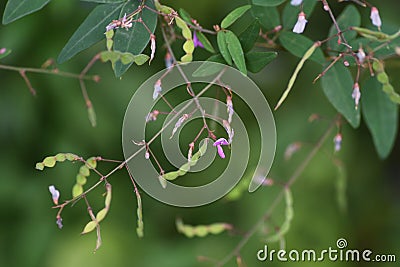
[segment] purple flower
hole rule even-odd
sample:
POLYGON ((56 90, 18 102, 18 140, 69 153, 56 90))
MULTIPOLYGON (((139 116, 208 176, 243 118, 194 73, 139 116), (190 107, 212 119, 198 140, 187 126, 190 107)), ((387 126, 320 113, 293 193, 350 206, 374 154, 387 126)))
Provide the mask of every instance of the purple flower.
POLYGON ((222 145, 229 145, 229 142, 224 138, 219 138, 218 140, 214 142, 213 146, 216 146, 217 147, 217 151, 220 157, 223 159, 225 158, 225 155, 223 150, 222 145))
POLYGON ((199 47, 204 48, 204 46, 198 38, 196 32, 197 31, 194 31, 193 38, 194 45, 195 47, 199 47))
POLYGON ((293 32, 298 33, 303 33, 304 30, 307 22, 309 22, 306 19, 305 14, 304 12, 300 12, 298 16, 298 19, 293 29, 293 32))

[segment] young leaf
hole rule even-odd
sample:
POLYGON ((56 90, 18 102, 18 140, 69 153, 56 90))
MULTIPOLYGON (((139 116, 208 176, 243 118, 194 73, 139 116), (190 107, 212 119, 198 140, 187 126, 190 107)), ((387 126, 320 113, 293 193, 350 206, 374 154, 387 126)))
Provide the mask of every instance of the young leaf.
MULTIPOLYGON (((142 23, 137 22, 133 22, 132 27, 127 30, 125 29, 117 29, 114 39, 114 50, 122 52, 128 52, 134 55, 141 54, 146 47, 149 42, 150 38, 150 34, 146 28, 142 23)), ((151 33, 154 33, 156 27, 157 21, 157 14, 149 9, 145 8, 142 12, 137 15, 134 19, 141 18, 151 33)), ((133 12, 137 8, 140 3, 136 0, 130 0, 126 1, 120 12, 119 18, 123 17, 125 13, 133 12)), ((116 62, 114 70, 116 77, 121 77, 129 68, 133 62, 125 65, 120 62, 116 62)), ((154 9, 154 5, 153 1, 146 1, 146 5, 154 9)))
POLYGON ((277 6, 286 1, 287 0, 252 0, 252 2, 254 5, 263 6, 277 6))
POLYGON ((314 52, 320 45, 321 44, 316 42, 307 50, 299 62, 296 68, 289 81, 288 85, 286 89, 282 95, 275 108, 276 111, 279 107, 284 101, 290 92, 297 78, 298 73, 299 73, 303 66, 305 62, 314 52))
POLYGON ((12 22, 22 17, 32 13, 43 8, 46 4, 50 2, 50 0, 8 0, 4 11, 2 24, 7 24, 12 22))
MULTIPOLYGON (((357 9, 354 5, 348 5, 342 12, 337 19, 338 27, 343 31, 345 31, 343 35, 348 42, 355 38, 358 32, 350 30, 346 31, 349 27, 359 26, 361 22, 361 18, 359 13, 357 9)), ((328 45, 332 50, 337 51, 341 51, 347 48, 342 45, 338 44, 338 37, 328 40, 328 45)), ((332 25, 329 32, 329 37, 338 34, 336 27, 332 25)))
POLYGON ((239 40, 237 36, 232 32, 230 31, 226 31, 226 41, 229 52, 233 60, 233 61, 239 70, 245 75, 247 75, 247 70, 244 55, 244 53, 239 40))
MULTIPOLYGON (((292 30, 297 20, 299 14, 301 10, 298 6, 293 6, 288 0, 288 2, 285 6, 282 14, 282 18, 283 28, 287 29, 292 30)), ((318 1, 319 0, 304 0, 302 4, 302 10, 305 14, 307 19, 311 16, 314 9, 318 1)))
POLYGON ((363 116, 373 138, 374 144, 380 158, 384 159, 388 156, 394 144, 397 132, 398 124, 398 108, 382 90, 382 86, 375 77, 372 77, 367 80, 362 88, 362 110, 363 116))
POLYGON ((336 109, 339 112, 343 115, 353 128, 357 128, 360 123, 360 113, 359 109, 355 109, 354 101, 352 98, 352 90, 354 82, 350 72, 346 67, 341 64, 335 64, 332 68, 327 71, 325 75, 321 77, 322 87, 324 92, 329 101, 336 109))
POLYGON ((88 16, 82 24, 78 28, 69 40, 62 50, 58 57, 57 62, 62 63, 68 60, 74 56, 78 53, 88 48, 103 39, 106 26, 114 19, 118 19, 120 14, 121 9, 125 3, 118 4, 106 4, 97 6, 88 16))
POLYGON ((260 71, 274 59, 276 58, 277 54, 276 52, 253 52, 251 51, 245 55, 246 63, 248 70, 253 73, 256 73, 260 71))
POLYGON ((269 7, 257 6, 253 5, 251 9, 251 13, 254 18, 258 20, 261 26, 265 29, 270 30, 281 24, 280 19, 280 15, 277 8, 275 7, 269 7))
MULTIPOLYGON (((294 33, 293 32, 285 31, 286 32, 282 32, 279 36, 279 39, 283 47, 289 51, 292 54, 296 56, 301 58, 309 48, 313 45, 313 41, 303 35, 294 33)), ((317 47, 309 59, 322 65, 325 63, 325 58, 321 49, 321 48, 317 47)))
POLYGON ((190 14, 185 10, 181 8, 179 10, 179 14, 182 19, 188 23, 192 23, 192 18, 190 14))
POLYGON ((251 50, 254 46, 259 36, 260 30, 260 25, 258 21, 259 20, 255 20, 240 34, 239 39, 241 43, 244 52, 247 52, 251 50))
POLYGON ((223 31, 219 31, 217 34, 217 41, 220 52, 227 64, 231 65, 233 64, 231 55, 230 55, 227 44, 226 37, 226 33, 223 31))
POLYGON ((251 7, 251 5, 246 5, 237 8, 232 11, 222 20, 221 25, 222 28, 227 28, 232 25, 235 21, 244 15, 251 7))

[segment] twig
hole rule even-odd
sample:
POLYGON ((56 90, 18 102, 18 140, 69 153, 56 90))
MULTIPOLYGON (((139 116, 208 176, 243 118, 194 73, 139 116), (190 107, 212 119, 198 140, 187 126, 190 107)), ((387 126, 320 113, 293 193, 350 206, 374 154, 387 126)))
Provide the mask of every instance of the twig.
POLYGON ((250 229, 243 237, 241 240, 230 253, 215 265, 217 267, 223 266, 230 260, 238 254, 244 246, 249 240, 257 231, 261 227, 264 222, 270 218, 275 209, 283 198, 284 194, 285 188, 291 187, 294 183, 300 176, 312 159, 320 149, 327 139, 331 133, 336 124, 336 120, 332 121, 325 133, 323 134, 314 147, 300 165, 296 169, 289 179, 288 181, 269 207, 262 216, 250 229))

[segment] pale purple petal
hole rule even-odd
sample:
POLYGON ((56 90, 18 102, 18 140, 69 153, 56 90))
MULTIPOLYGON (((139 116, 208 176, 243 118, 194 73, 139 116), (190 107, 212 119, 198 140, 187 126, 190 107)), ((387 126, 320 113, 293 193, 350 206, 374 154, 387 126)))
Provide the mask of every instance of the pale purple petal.
POLYGON ((225 157, 225 155, 223 149, 221 145, 217 145, 217 150, 219 155, 223 160, 225 157))
POLYGON ((198 38, 196 32, 197 31, 194 31, 193 38, 194 45, 195 47, 199 47, 204 48, 204 46, 198 38))
POLYGON ((302 4, 303 0, 291 0, 291 5, 294 6, 300 6, 298 5, 302 4))
POLYGON ((298 19, 293 29, 293 32, 298 33, 303 33, 304 30, 307 22, 308 22, 305 17, 305 16, 304 12, 300 12, 298 19))
POLYGON ((370 18, 372 22, 373 25, 378 27, 379 28, 380 28, 382 24, 378 9, 376 7, 372 7, 371 10, 370 18))
POLYGON ((220 138, 214 142, 213 146, 229 145, 229 142, 224 138, 220 138))

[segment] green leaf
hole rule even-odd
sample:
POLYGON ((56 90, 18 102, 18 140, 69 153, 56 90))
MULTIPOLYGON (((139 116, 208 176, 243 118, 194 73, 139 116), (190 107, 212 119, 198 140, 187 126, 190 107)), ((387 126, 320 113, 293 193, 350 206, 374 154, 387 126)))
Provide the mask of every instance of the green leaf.
MULTIPOLYGON (((141 54, 148 44, 150 39, 150 35, 146 28, 143 24, 138 22, 134 22, 132 27, 128 30, 124 29, 117 29, 114 39, 114 50, 124 52, 128 52, 134 55, 141 54)), ((146 8, 137 16, 133 18, 136 19, 140 16, 151 32, 154 33, 157 23, 157 14, 150 10, 146 8)), ((123 17, 123 14, 133 12, 137 8, 140 3, 136 0, 130 0, 125 3, 120 12, 119 17, 123 17)), ((116 62, 114 70, 116 77, 121 77, 128 69, 132 63, 125 65, 120 62, 116 62)), ((154 5, 153 1, 146 1, 146 5, 154 9, 154 5)))
POLYGON ((232 58, 229 52, 226 39, 226 33, 223 31, 219 31, 217 34, 217 41, 220 52, 227 64, 232 65, 232 58))
POLYGON ((198 69, 193 72, 192 76, 195 77, 203 77, 212 75, 217 73, 222 70, 224 66, 222 65, 209 63, 211 62, 215 62, 223 64, 225 64, 223 57, 219 54, 216 55, 214 55, 207 59, 207 61, 203 62, 198 69))
POLYGON ((258 20, 261 26, 265 29, 270 30, 281 24, 280 19, 280 15, 277 8, 275 7, 269 7, 255 6, 253 5, 251 10, 252 16, 258 20))
MULTIPOLYGON (((350 30, 346 31, 349 27, 354 26, 359 26, 361 22, 361 18, 359 13, 357 9, 354 5, 348 5, 342 12, 337 19, 337 22, 341 30, 344 31, 343 35, 348 42, 355 38, 357 36, 357 32, 350 30)), ((344 45, 338 45, 338 38, 333 38, 328 41, 328 45, 332 50, 337 51, 341 51, 347 49, 344 45)), ((337 34, 338 33, 335 25, 332 25, 329 32, 329 37, 337 34)))
POLYGON ((179 10, 179 14, 182 19, 188 23, 192 23, 191 15, 185 10, 181 8, 179 10))
MULTIPOLYGON (((285 6, 282 14, 283 28, 292 30, 294 26, 297 21, 298 15, 301 11, 300 7, 298 6, 292 6, 289 1, 285 6)), ((306 15, 306 19, 307 19, 311 16, 316 4, 317 4, 318 0, 304 0, 302 5, 302 9, 303 11, 306 15)))
POLYGON ((355 105, 354 101, 352 97, 352 90, 354 83, 350 71, 346 67, 341 64, 335 64, 332 68, 327 71, 325 75, 321 77, 322 87, 324 92, 329 101, 336 109, 339 112, 343 115, 353 128, 357 128, 360 123, 360 113, 359 109, 355 109, 355 105))
POLYGON ((233 61, 239 70, 245 75, 247 75, 247 70, 245 61, 244 54, 242 47, 238 38, 234 33, 230 31, 226 31, 226 40, 228 49, 233 61))
POLYGON ((50 2, 50 0, 8 0, 4 11, 2 24, 7 24, 12 22, 22 17, 32 13, 43 8, 46 4, 50 2))
POLYGON ((248 70, 253 73, 256 73, 260 71, 274 59, 278 56, 276 52, 250 52, 245 55, 246 63, 248 70))
MULTIPOLYGON (((283 47, 289 51, 292 54, 300 58, 301 58, 314 42, 308 38, 303 35, 290 32, 286 31, 279 34, 279 39, 283 47)), ((322 51, 319 46, 310 57, 309 59, 322 65, 326 62, 325 58, 322 51)))
POLYGON ((380 158, 384 159, 388 156, 393 147, 396 137, 398 125, 398 108, 396 104, 392 102, 386 94, 382 90, 382 86, 375 77, 372 77, 367 80, 361 90, 362 94, 361 99, 363 116, 368 127, 372 135, 374 144, 380 158))
POLYGON ((89 221, 91 222, 87 223, 83 230, 81 234, 86 234, 92 231, 96 228, 97 224, 97 222, 93 221, 89 221))
POLYGON ((104 33, 107 25, 114 19, 118 19, 121 9, 124 4, 104 4, 96 7, 88 16, 85 20, 78 28, 64 47, 61 52, 57 59, 58 63, 62 63, 68 60, 74 56, 78 53, 88 48, 98 42, 104 38, 104 33))
POLYGON ((252 2, 254 5, 263 6, 277 6, 286 1, 287 0, 252 0, 252 2))
POLYGON ((251 5, 246 5, 237 8, 232 11, 222 20, 221 25, 222 28, 227 28, 232 25, 235 21, 244 15, 251 7, 251 5))
POLYGON ((211 53, 215 53, 214 47, 213 47, 211 43, 203 33, 199 31, 196 32, 197 37, 202 44, 203 44, 204 48, 205 49, 211 53))
POLYGON ((251 50, 254 46, 259 36, 260 30, 260 25, 258 21, 259 20, 255 20, 240 34, 239 39, 241 43, 244 52, 247 52, 251 50))
POLYGON ((12 51, 13 50, 9 49, 1 48, 6 50, 1 54, 0 55, 0 59, 4 58, 9 55, 12 51))

